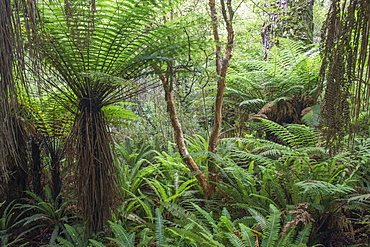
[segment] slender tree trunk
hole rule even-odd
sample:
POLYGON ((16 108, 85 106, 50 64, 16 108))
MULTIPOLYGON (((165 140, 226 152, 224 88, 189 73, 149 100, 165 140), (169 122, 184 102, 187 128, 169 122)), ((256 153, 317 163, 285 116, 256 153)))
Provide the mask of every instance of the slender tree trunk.
MULTIPOLYGON (((231 5, 231 0, 226 0, 228 1, 221 0, 221 10, 224 22, 225 22, 227 34, 227 43, 225 49, 225 54, 226 55, 222 56, 222 50, 218 28, 218 24, 216 6, 215 0, 210 0, 209 4, 212 21, 213 33, 215 44, 215 53, 216 71, 219 78, 217 82, 217 92, 215 104, 215 116, 213 130, 210 137, 208 151, 215 153, 217 152, 216 148, 218 144, 221 125, 222 123, 222 113, 224 92, 226 87, 226 76, 230 60, 232 56, 233 45, 234 39, 234 32, 232 23, 234 15, 234 12, 231 5)), ((217 182, 216 170, 216 166, 215 164, 211 159, 208 163, 209 180, 212 182, 217 182)), ((213 194, 215 187, 215 183, 210 183, 210 193, 213 194)))
MULTIPOLYGON (((175 135, 175 139, 178 149, 180 155, 183 161, 187 166, 191 172, 195 173, 195 176, 204 193, 206 198, 210 198, 211 194, 209 189, 210 187, 207 178, 197 165, 194 160, 189 153, 186 147, 184 136, 181 124, 178 118, 178 115, 176 109, 176 105, 174 97, 172 88, 171 77, 166 76, 163 74, 159 74, 165 93, 165 98, 167 105, 167 109, 175 135)), ((159 66, 154 66, 157 71, 159 71, 159 66)))
MULTIPOLYGON (((219 140, 219 135, 222 122, 222 115, 223 97, 226 86, 226 75, 228 68, 230 58, 231 60, 234 38, 234 33, 232 24, 234 13, 231 4, 231 0, 221 0, 221 8, 223 19, 225 22, 227 33, 227 43, 225 49, 225 54, 223 57, 222 54, 220 40, 218 29, 218 24, 215 0, 210 0, 209 5, 211 14, 213 34, 216 45, 215 49, 216 57, 216 72, 220 79, 217 82, 217 92, 215 104, 215 117, 213 129, 210 138, 208 151, 213 152, 217 152, 216 148, 219 140)), ((184 139, 181 123, 179 122, 172 88, 171 75, 171 71, 169 71, 169 76, 162 74, 164 73, 159 74, 165 93, 165 99, 167 104, 167 108, 171 121, 172 126, 174 130, 176 142, 178 149, 183 161, 193 173, 194 172, 200 186, 201 186, 207 200, 213 196, 215 189, 215 183, 209 183, 210 181, 215 182, 216 180, 216 164, 211 160, 208 161, 208 179, 188 153, 184 139)), ((161 71, 157 65, 153 67, 158 71, 161 71)))

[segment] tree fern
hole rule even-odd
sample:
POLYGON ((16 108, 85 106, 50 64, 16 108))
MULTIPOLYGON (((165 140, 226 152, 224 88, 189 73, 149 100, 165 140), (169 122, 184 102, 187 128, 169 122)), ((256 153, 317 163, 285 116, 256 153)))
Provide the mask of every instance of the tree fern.
MULTIPOLYGON (((257 110, 256 106, 263 102, 293 102, 297 104, 289 105, 291 111, 293 106, 296 113, 294 121, 300 121, 300 114, 303 109, 311 105, 300 96, 305 95, 313 95, 317 88, 319 68, 321 64, 318 52, 318 48, 314 46, 305 47, 303 43, 287 39, 280 39, 279 44, 271 49, 271 53, 267 61, 240 61, 231 65, 232 71, 229 78, 230 82, 228 86, 231 90, 227 91, 229 102, 225 101, 226 105, 231 104, 229 108, 233 109, 243 107, 242 110, 247 110, 247 114, 259 112, 262 108, 262 104, 257 110), (239 91, 248 93, 243 95, 239 91), (300 105, 304 105, 302 109, 300 105)), ((285 112, 280 108, 271 112, 279 113, 279 116, 285 112)), ((273 113, 270 113, 268 117, 274 119, 273 113)), ((238 117, 243 119, 243 116, 238 117)))
POLYGON ((161 15, 166 8, 166 2, 145 1, 135 2, 129 0, 103 1, 54 0, 50 1, 37 2, 38 7, 44 11, 39 16, 38 46, 42 55, 40 65, 47 74, 39 73, 35 75, 42 83, 42 88, 46 91, 70 112, 75 115, 75 121, 66 145, 69 163, 73 164, 78 178, 77 183, 78 202, 82 208, 83 221, 87 221, 88 231, 95 232, 102 230, 117 197, 117 178, 111 149, 112 139, 107 127, 107 118, 104 111, 111 111, 115 104, 126 100, 132 96, 155 86, 155 81, 148 76, 146 81, 142 78, 154 70, 152 66, 153 60, 160 61, 167 58, 171 53, 180 52, 189 39, 180 39, 169 43, 165 38, 170 33, 177 32, 181 29, 169 24, 158 26, 153 25, 153 19, 147 17, 161 15))

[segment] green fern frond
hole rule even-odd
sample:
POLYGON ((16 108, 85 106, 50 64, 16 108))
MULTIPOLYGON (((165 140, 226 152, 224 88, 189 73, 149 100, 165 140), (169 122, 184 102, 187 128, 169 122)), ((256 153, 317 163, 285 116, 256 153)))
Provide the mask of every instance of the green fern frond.
POLYGON ((155 236, 157 245, 159 246, 163 246, 166 242, 165 236, 164 233, 164 223, 162 214, 159 208, 156 208, 155 213, 156 211, 156 215, 155 222, 156 222, 155 226, 156 226, 155 230, 156 234, 155 236))
POLYGON ((174 216, 178 218, 182 221, 182 226, 183 226, 192 222, 192 221, 196 221, 200 224, 200 220, 198 220, 195 214, 190 211, 187 210, 175 203, 167 202, 163 202, 160 204, 164 206, 166 210, 174 216))
POLYGON ((248 210, 251 215, 261 227, 262 229, 266 229, 268 222, 268 221, 262 214, 255 210, 251 208, 248 208, 248 210))
MULTIPOLYGON (((261 118, 257 118, 261 121, 254 124, 260 127, 265 131, 273 134, 283 141, 285 145, 292 148, 309 147, 314 147, 317 145, 319 138, 319 132, 316 130, 306 126, 297 124, 288 124, 284 126, 269 120, 261 118)), ((271 143, 267 141, 260 141, 266 143, 270 145, 275 145, 280 149, 286 149, 286 147, 280 146, 271 143)))
POLYGON ((285 126, 287 130, 295 136, 296 142, 298 146, 303 146, 307 147, 310 146, 315 146, 318 142, 319 136, 319 132, 316 130, 309 127, 302 125, 294 124, 290 124, 285 126))
POLYGON ((267 222, 266 227, 263 231, 264 237, 261 244, 262 247, 267 247, 274 246, 275 243, 279 236, 280 224, 280 220, 281 214, 279 210, 273 205, 271 203, 270 208, 269 214, 267 217, 267 222))
POLYGON ((233 233, 226 233, 227 237, 231 243, 233 245, 231 246, 238 247, 248 247, 248 245, 245 245, 240 238, 233 233))
POLYGON ((89 242, 93 245, 91 246, 98 247, 105 247, 105 245, 103 243, 99 242, 98 241, 93 239, 89 239, 89 242))
POLYGON ((333 196, 337 196, 344 195, 351 192, 352 192, 356 191, 351 187, 347 185, 343 184, 334 184, 336 185, 323 181, 307 180, 299 182, 294 185, 297 186, 302 190, 301 194, 308 196, 311 198, 316 198, 318 197, 322 199, 322 200, 326 198, 332 198, 333 196))
POLYGON ((135 233, 133 233, 129 234, 123 227, 123 226, 113 222, 109 222, 110 226, 111 229, 115 237, 116 238, 107 238, 117 243, 120 246, 130 247, 134 247, 135 235, 135 233))
POLYGON ((366 202, 370 202, 370 194, 364 194, 360 195, 355 195, 349 198, 348 201, 353 201, 366 202))
POLYGON ((328 157, 328 153, 326 151, 323 147, 317 147, 309 146, 307 147, 302 147, 295 149, 296 153, 298 153, 310 155, 316 155, 320 157, 328 157))
POLYGON ((251 107, 255 107, 260 108, 267 103, 267 101, 262 99, 251 99, 243 101, 238 105, 240 106, 251 107))
POLYGON ((207 223, 212 226, 215 231, 217 229, 217 225, 215 220, 212 215, 212 212, 208 212, 204 210, 200 207, 197 205, 193 203, 192 202, 193 207, 207 220, 206 224, 207 223))
POLYGON ((73 227, 67 224, 64 225, 64 226, 67 237, 67 240, 59 237, 57 237, 57 240, 65 246, 78 247, 83 247, 87 246, 88 241, 87 236, 85 236, 83 231, 83 227, 77 225, 73 227))
POLYGON ((196 135, 191 137, 186 138, 186 141, 188 145, 190 151, 188 151, 193 153, 197 152, 200 152, 206 150, 208 150, 208 143, 206 139, 200 135, 196 135))
POLYGON ((308 243, 308 242, 311 232, 313 226, 312 222, 310 222, 299 232, 297 237, 296 238, 295 245, 304 244, 308 243))
POLYGON ((204 160, 208 158, 211 158, 218 162, 222 163, 226 162, 225 161, 221 156, 209 151, 206 151, 202 150, 204 151, 194 152, 190 153, 191 156, 196 159, 204 160))
POLYGON ((228 219, 230 220, 231 218, 231 216, 228 210, 224 207, 222 210, 222 216, 224 216, 228 219))
POLYGON ((304 90, 304 86, 302 85, 294 85, 284 90, 277 95, 280 98, 278 98, 273 101, 285 100, 290 98, 288 98, 283 96, 288 95, 301 95, 304 90))
POLYGON ((231 157, 237 161, 244 162, 256 161, 257 162, 263 165, 270 166, 268 165, 273 165, 276 161, 270 159, 266 157, 264 157, 260 155, 253 154, 241 151, 236 151, 236 152, 230 155, 230 157, 231 157))
POLYGON ((289 147, 293 147, 296 145, 296 141, 297 141, 294 135, 291 133, 285 128, 279 124, 269 120, 261 118, 258 118, 260 122, 259 122, 255 124, 259 126, 264 130, 272 133, 281 139, 285 144, 291 146, 289 147))
POLYGON ((173 233, 173 234, 185 239, 191 244, 197 246, 202 246, 207 245, 207 240, 198 235, 197 232, 196 232, 191 229, 188 230, 188 229, 181 228, 169 227, 168 230, 173 233), (198 243, 199 245, 196 244, 198 243))
POLYGON ((239 225, 241 234, 242 236, 243 243, 245 243, 245 245, 249 247, 253 247, 256 246, 256 242, 255 237, 253 234, 252 229, 251 229, 243 224, 241 222, 239 225))
POLYGON ((290 153, 294 152, 294 150, 288 146, 284 145, 274 142, 267 140, 260 140, 260 146, 259 146, 251 151, 253 151, 253 153, 256 153, 262 156, 271 156, 273 157, 280 156, 283 154, 290 153))

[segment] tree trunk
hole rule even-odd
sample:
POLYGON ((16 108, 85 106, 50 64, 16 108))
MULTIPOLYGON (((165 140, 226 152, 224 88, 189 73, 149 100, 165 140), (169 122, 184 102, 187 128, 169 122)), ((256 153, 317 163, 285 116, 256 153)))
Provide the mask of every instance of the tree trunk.
MULTIPOLYGON (((16 34, 19 34, 20 24, 13 17, 13 12, 12 5, 10 0, 1 0, 0 3, 0 187, 4 187, 4 195, 6 200, 10 201, 22 198, 27 187, 27 165, 26 144, 24 130, 17 115, 19 107, 16 100, 15 80, 13 76, 15 65, 20 66, 21 61, 15 62, 15 53, 20 51, 15 49, 15 47, 19 48, 16 39, 16 34)), ((17 71, 21 73, 23 71, 17 71)))
MULTIPOLYGON (((194 160, 190 155, 186 147, 184 136, 181 124, 178 118, 175 101, 172 88, 171 78, 168 77, 162 74, 159 74, 165 93, 165 98, 167 105, 167 109, 175 135, 175 139, 178 149, 180 155, 183 161, 187 166, 191 172, 195 173, 195 177, 197 178, 198 182, 201 187, 206 198, 209 199, 212 195, 209 189, 210 187, 207 178, 197 165, 194 160)), ((154 66, 157 71, 159 71, 159 66, 154 66)))
POLYGON ((32 140, 31 143, 31 150, 33 167, 32 168, 32 178, 33 192, 37 195, 41 195, 42 190, 41 179, 41 172, 42 168, 41 163, 41 152, 39 143, 35 140, 32 140))
POLYGON ((90 92, 84 97, 82 97, 71 135, 69 137, 67 151, 70 152, 69 159, 71 163, 75 166, 76 181, 78 197, 78 203, 81 208, 83 221, 87 223, 87 232, 92 233, 97 233, 103 230, 104 226, 111 217, 111 212, 114 208, 118 196, 117 177, 117 171, 113 159, 111 148, 112 140, 105 121, 104 113, 101 108, 101 104, 94 95, 94 92, 90 92))
MULTIPOLYGON (((218 29, 218 24, 216 7, 215 0, 210 0, 209 4, 212 21, 213 33, 215 44, 215 53, 216 71, 219 78, 217 82, 217 92, 215 104, 214 126, 210 137, 209 142, 208 151, 215 153, 217 152, 216 148, 218 144, 221 125, 222 123, 222 115, 223 99, 224 93, 226 86, 226 76, 230 60, 232 56, 233 45, 234 39, 234 32, 232 23, 234 14, 231 4, 231 0, 227 0, 227 2, 221 0, 221 10, 224 22, 225 22, 227 34, 227 43, 225 49, 225 54, 222 58, 222 54, 220 40, 218 29)), ((208 162, 209 182, 217 182, 216 170, 216 166, 213 160, 209 160, 208 162)), ((215 189, 215 183, 210 183, 210 193, 213 194, 215 189)))
MULTIPOLYGON (((57 201, 57 199, 61 191, 61 186, 60 167, 60 161, 58 158, 52 157, 51 158, 51 167, 52 185, 52 194, 54 201, 57 201)), ((61 202, 60 198, 59 201, 56 203, 60 204, 61 202)))
POLYGON ((272 48, 278 41, 277 38, 287 38, 303 42, 310 45, 313 41, 313 33, 314 29, 313 18, 313 10, 314 0, 283 0, 279 1, 275 0, 276 1, 269 1, 263 5, 265 10, 263 14, 266 20, 263 24, 261 35, 263 45, 265 50, 264 57, 266 59, 268 55, 268 50, 272 48))

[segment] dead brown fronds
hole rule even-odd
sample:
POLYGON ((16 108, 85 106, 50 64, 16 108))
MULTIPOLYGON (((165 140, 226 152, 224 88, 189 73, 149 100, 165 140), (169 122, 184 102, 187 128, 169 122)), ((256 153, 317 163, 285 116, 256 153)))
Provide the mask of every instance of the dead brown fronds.
POLYGON ((309 206, 309 204, 307 203, 300 203, 295 205, 295 209, 287 212, 290 214, 296 215, 294 219, 289 222, 283 227, 282 234, 284 237, 288 234, 289 230, 294 226, 298 226, 300 224, 298 223, 303 223, 305 226, 309 224, 310 222, 314 222, 314 220, 311 215, 307 210, 309 206))

